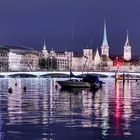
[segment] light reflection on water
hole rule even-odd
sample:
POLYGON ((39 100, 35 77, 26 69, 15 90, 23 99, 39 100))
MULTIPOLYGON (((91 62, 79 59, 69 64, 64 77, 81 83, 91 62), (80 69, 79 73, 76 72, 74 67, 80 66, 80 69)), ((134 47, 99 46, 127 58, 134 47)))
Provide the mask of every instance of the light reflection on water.
POLYGON ((16 79, 12 78, 10 79, 0 79, 0 139, 37 139, 41 140, 46 139, 94 139, 119 139, 139 139, 140 107, 140 83, 135 81, 125 82, 123 86, 123 81, 118 81, 115 86, 114 79, 103 79, 106 83, 103 88, 99 90, 95 93, 86 89, 73 90, 65 91, 60 91, 60 87, 56 88, 56 79, 34 78, 30 78, 16 79), (12 87, 13 93, 8 93, 8 87, 12 87), (26 91, 22 90, 26 86, 26 91))

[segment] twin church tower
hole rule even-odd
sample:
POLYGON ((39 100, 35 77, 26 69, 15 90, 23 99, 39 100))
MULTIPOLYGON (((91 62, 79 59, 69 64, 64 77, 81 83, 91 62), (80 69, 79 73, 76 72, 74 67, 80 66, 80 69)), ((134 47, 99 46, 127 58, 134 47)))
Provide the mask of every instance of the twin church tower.
MULTIPOLYGON (((109 57, 109 47, 107 37, 106 24, 104 21, 104 31, 103 40, 101 48, 101 55, 105 55, 109 57)), ((126 41, 124 46, 123 59, 126 61, 130 61, 131 59, 131 47, 129 43, 129 37, 128 32, 127 30, 127 34, 126 41)))

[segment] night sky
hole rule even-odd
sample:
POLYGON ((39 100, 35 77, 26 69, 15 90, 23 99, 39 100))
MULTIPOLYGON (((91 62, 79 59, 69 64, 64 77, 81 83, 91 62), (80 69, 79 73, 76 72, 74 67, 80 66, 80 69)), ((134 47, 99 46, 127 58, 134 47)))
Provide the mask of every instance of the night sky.
POLYGON ((132 55, 140 55, 140 0, 0 0, 0 44, 21 46, 32 47, 38 50, 41 50, 43 45, 43 40, 46 40, 47 44, 49 50, 53 49, 57 51, 64 51, 65 49, 70 50, 79 51, 89 45, 95 50, 98 46, 99 49, 102 43, 103 31, 103 26, 104 18, 106 19, 108 39, 111 54, 123 54, 123 48, 126 38, 126 30, 129 30, 130 43, 132 47, 132 55), (72 25, 74 25, 73 44, 72 43, 72 25))

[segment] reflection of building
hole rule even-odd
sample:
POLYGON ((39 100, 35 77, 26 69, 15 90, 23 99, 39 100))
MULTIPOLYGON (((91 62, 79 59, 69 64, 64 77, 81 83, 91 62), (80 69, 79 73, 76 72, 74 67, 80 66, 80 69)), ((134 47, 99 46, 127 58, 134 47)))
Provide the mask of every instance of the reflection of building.
POLYGON ((23 47, 7 46, 3 46, 5 45, 1 46, 0 47, 0 70, 3 71, 8 71, 8 70, 12 71, 16 71, 31 70, 36 70, 37 68, 39 57, 39 56, 38 52, 33 50, 33 49, 23 47))
POLYGON ((109 96, 108 91, 109 93, 109 89, 107 86, 106 89, 104 93, 103 94, 102 98, 101 102, 102 100, 101 111, 101 115, 102 121, 101 125, 102 131, 102 135, 105 136, 108 134, 109 124, 109 96))
POLYGON ((22 99, 21 84, 21 79, 9 79, 8 82, 8 87, 12 87, 13 92, 12 94, 8 94, 8 101, 7 105, 8 107, 9 123, 11 124, 20 123, 22 120, 22 101, 21 97, 22 99), (15 86, 15 83, 17 83, 17 86, 15 86))
POLYGON ((121 112, 121 97, 120 93, 121 95, 120 88, 120 84, 118 81, 116 84, 116 96, 115 100, 116 98, 115 104, 116 102, 115 109, 115 133, 114 131, 115 135, 120 135, 121 132, 120 127, 121 112))
MULTIPOLYGON (((83 90, 82 93, 82 114, 83 118, 90 118, 93 114, 93 99, 92 96, 93 98, 93 93, 91 93, 85 90, 83 90)), ((93 123, 92 125, 92 120, 88 119, 83 119, 82 122, 82 127, 92 127, 93 123)))
POLYGON ((125 134, 124 135, 128 134, 126 135, 130 135, 131 134, 130 129, 130 124, 132 112, 132 104, 131 97, 132 99, 131 90, 131 82, 129 81, 130 82, 125 82, 124 85, 124 99, 123 103, 124 101, 123 112, 123 117, 125 121, 124 129, 124 133, 127 133, 125 134))

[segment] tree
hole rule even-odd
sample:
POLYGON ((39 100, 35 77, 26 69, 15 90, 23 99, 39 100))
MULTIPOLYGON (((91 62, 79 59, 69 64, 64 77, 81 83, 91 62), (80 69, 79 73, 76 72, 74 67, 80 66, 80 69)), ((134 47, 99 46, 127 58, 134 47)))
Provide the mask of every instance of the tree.
POLYGON ((47 69, 47 60, 45 59, 40 59, 39 62, 39 67, 42 69, 47 69))
POLYGON ((39 67, 42 69, 55 70, 57 69, 57 60, 54 58, 48 58, 46 59, 41 59, 39 62, 39 67))

